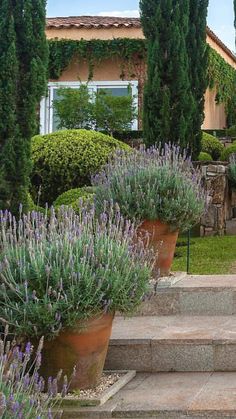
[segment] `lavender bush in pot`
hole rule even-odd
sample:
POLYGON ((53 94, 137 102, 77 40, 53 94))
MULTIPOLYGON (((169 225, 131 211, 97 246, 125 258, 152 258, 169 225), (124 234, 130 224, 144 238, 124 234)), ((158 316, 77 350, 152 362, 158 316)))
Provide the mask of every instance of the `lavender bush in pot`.
MULTIPOLYGON (((40 340, 39 345, 33 353, 33 347, 29 342, 26 344, 25 351, 22 352, 19 347, 15 345, 14 340, 10 343, 7 339, 8 331, 6 326, 4 335, 0 341, 0 417, 6 419, 59 419, 62 413, 57 406, 60 399, 58 396, 59 392, 58 385, 61 381, 62 371, 59 372, 55 378, 50 378, 47 384, 39 374, 39 370, 41 363, 41 353, 43 345, 43 339, 40 340)), ((68 390, 68 385, 67 378, 64 376, 61 395, 62 397, 66 395, 68 390)))
POLYGON ((140 225, 140 236, 147 237, 143 232, 148 232, 150 245, 160 252, 155 269, 162 275, 168 275, 170 270, 179 231, 188 230, 198 222, 204 210, 205 202, 204 192, 201 183, 201 173, 193 167, 191 161, 187 156, 185 152, 181 153, 179 147, 172 145, 166 145, 164 149, 154 147, 147 150, 143 148, 136 152, 126 153, 119 152, 109 162, 101 172, 93 178, 93 183, 96 187, 95 204, 100 213, 104 200, 112 200, 119 205, 122 214, 130 219, 135 219, 140 225))
POLYGON ((123 219, 118 210, 111 211, 107 207, 97 220, 94 209, 90 207, 78 215, 71 209, 62 208, 57 214, 51 208, 49 221, 46 215, 35 213, 21 216, 18 222, 7 212, 0 214, 0 245, 2 249, 0 260, 0 278, 1 284, 0 317, 10 325, 11 329, 18 337, 36 340, 41 336, 45 337, 43 364, 41 372, 45 375, 54 375, 61 367, 68 376, 75 365, 77 372, 71 384, 71 388, 86 388, 95 386, 99 379, 104 365, 111 329, 113 317, 116 310, 125 313, 132 311, 142 300, 147 288, 152 266, 152 259, 140 241, 134 245, 135 228, 132 223, 123 219))

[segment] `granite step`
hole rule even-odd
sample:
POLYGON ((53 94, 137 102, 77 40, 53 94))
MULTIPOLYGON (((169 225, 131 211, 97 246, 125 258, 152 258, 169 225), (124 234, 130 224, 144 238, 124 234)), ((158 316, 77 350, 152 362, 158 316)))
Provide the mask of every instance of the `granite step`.
POLYGON ((198 371, 236 371, 236 316, 143 316, 128 318, 116 317, 114 321, 113 330, 110 342, 106 363, 106 368, 115 370, 124 369, 135 370, 141 372, 198 371))
POLYGON ((185 275, 178 280, 174 278, 175 283, 160 284, 157 289, 157 293, 149 300, 142 304, 137 315, 144 315, 148 316, 153 315, 208 315, 212 316, 219 315, 232 315, 236 314, 236 275, 185 275))
POLYGON ((93 408, 69 409, 64 413, 63 419, 84 418, 122 418, 145 419, 149 418, 164 419, 198 419, 206 418, 217 419, 236 418, 236 372, 216 372, 212 373, 206 372, 194 372, 182 373, 176 372, 174 373, 156 373, 150 374, 140 373, 110 400, 102 406, 93 408))

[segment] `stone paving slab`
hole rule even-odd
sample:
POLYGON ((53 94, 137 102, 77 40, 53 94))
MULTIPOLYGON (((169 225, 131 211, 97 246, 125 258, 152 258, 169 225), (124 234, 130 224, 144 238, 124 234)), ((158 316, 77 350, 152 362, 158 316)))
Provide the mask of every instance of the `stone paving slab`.
POLYGON ((221 341, 223 336, 225 340, 229 339, 231 342, 233 338, 236 342, 236 316, 153 316, 139 317, 129 317, 131 318, 116 317, 113 324, 111 339, 111 344, 114 345, 123 341, 127 342, 127 340, 134 343, 145 341, 148 339, 155 340, 176 341, 174 340, 189 342, 203 341, 206 343, 210 343, 213 341, 221 341))
POLYGON ((126 318, 118 317, 114 320, 113 330, 110 342, 106 363, 106 369, 134 369, 140 372, 175 371, 236 371, 236 316, 147 316, 143 317, 126 318))
POLYGON ((140 418, 177 419, 224 418, 236 418, 236 373, 206 373, 171 373, 139 374, 127 385, 110 401, 103 406, 89 409, 84 408, 77 411, 71 411, 64 414, 63 419, 92 417, 101 418, 140 418))
POLYGON ((236 275, 232 274, 233 275, 188 275, 173 285, 173 288, 194 288, 198 287, 205 288, 211 288, 209 289, 216 288, 236 288, 236 275))
POLYGON ((186 275, 181 279, 170 286, 162 286, 157 288, 157 293, 148 300, 142 304, 137 314, 146 316, 153 315, 161 315, 165 316, 172 315, 231 315, 236 314, 236 275, 186 275))

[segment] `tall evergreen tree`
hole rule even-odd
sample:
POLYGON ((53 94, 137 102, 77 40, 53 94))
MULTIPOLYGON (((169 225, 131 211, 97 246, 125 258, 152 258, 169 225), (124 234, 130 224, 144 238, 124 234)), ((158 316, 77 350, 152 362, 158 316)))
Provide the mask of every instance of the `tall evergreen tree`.
POLYGON ((148 76, 144 94, 144 104, 143 125, 145 141, 147 145, 152 145, 159 142, 167 142, 178 143, 182 147, 189 147, 189 131, 191 124, 191 120, 193 109, 193 99, 190 88, 189 67, 187 48, 187 40, 189 28, 189 0, 141 0, 140 5, 142 26, 148 43, 148 76))
POLYGON ((0 54, 1 60, 0 87, 5 86, 5 88, 0 90, 0 160, 1 166, 0 208, 8 208, 16 214, 21 202, 27 210, 29 178, 31 168, 30 157, 30 140, 36 130, 37 122, 37 109, 40 99, 46 90, 48 50, 45 32, 45 26, 46 0, 0 0, 0 54))
POLYGON ((204 119, 204 96, 208 83, 207 77, 208 61, 209 47, 207 46, 206 39, 207 13, 209 0, 189 0, 190 7, 189 24, 189 33, 187 41, 187 48, 189 60, 190 79, 191 91, 194 101, 192 120, 192 125, 190 126, 189 135, 191 145, 196 158, 201 150, 201 140, 202 134, 201 129, 204 119))
POLYGON ((11 3, 7 0, 2 0, 0 3, 0 84, 0 208, 10 207, 13 194, 13 189, 15 181, 15 169, 16 155, 14 147, 14 140, 17 136, 16 115, 17 90, 18 70, 18 64, 16 52, 16 38, 11 3))

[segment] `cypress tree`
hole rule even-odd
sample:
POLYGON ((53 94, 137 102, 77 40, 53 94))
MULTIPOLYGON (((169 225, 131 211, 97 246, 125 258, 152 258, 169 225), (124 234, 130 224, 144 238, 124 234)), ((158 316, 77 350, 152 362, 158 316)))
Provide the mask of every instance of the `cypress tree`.
POLYGON ((12 200, 13 194, 14 183, 16 179, 15 174, 15 169, 16 155, 14 145, 14 140, 17 134, 16 117, 17 88, 18 72, 18 64, 16 52, 16 38, 12 11, 11 2, 7 0, 2 0, 0 3, 0 84, 0 208, 9 207, 12 200))
POLYGON ((187 43, 187 47, 189 59, 190 80, 191 86, 191 90, 194 101, 192 119, 192 124, 189 132, 192 149, 194 157, 197 157, 201 148, 201 138, 202 136, 201 127, 204 121, 204 96, 208 83, 207 77, 208 61, 209 47, 207 46, 206 39, 207 13, 209 0, 190 0, 189 33, 187 43))
POLYGON ((6 83, 9 88, 0 92, 0 103, 2 108, 8 107, 10 112, 0 113, 0 142, 2 151, 0 155, 1 161, 1 177, 0 202, 1 208, 9 208, 12 212, 17 213, 21 202, 27 210, 29 179, 31 167, 30 156, 30 140, 36 131, 37 123, 37 109, 40 99, 46 91, 48 50, 45 32, 45 22, 46 4, 45 0, 0 0, 0 30, 1 42, 6 38, 4 53, 5 58, 11 51, 11 58, 5 61, 4 56, 0 55, 8 70, 0 73, 0 87, 6 83), (8 26, 11 30, 7 40, 3 29, 8 26), (3 13, 7 9, 7 14, 3 13))
POLYGON ((148 45, 148 70, 147 81, 144 93, 144 102, 143 125, 145 143, 149 146, 156 143, 169 141, 178 144, 182 147, 189 147, 189 130, 191 123, 193 100, 190 89, 189 70, 187 47, 186 42, 188 34, 189 14, 189 0, 140 0, 141 18, 143 29, 148 45))

